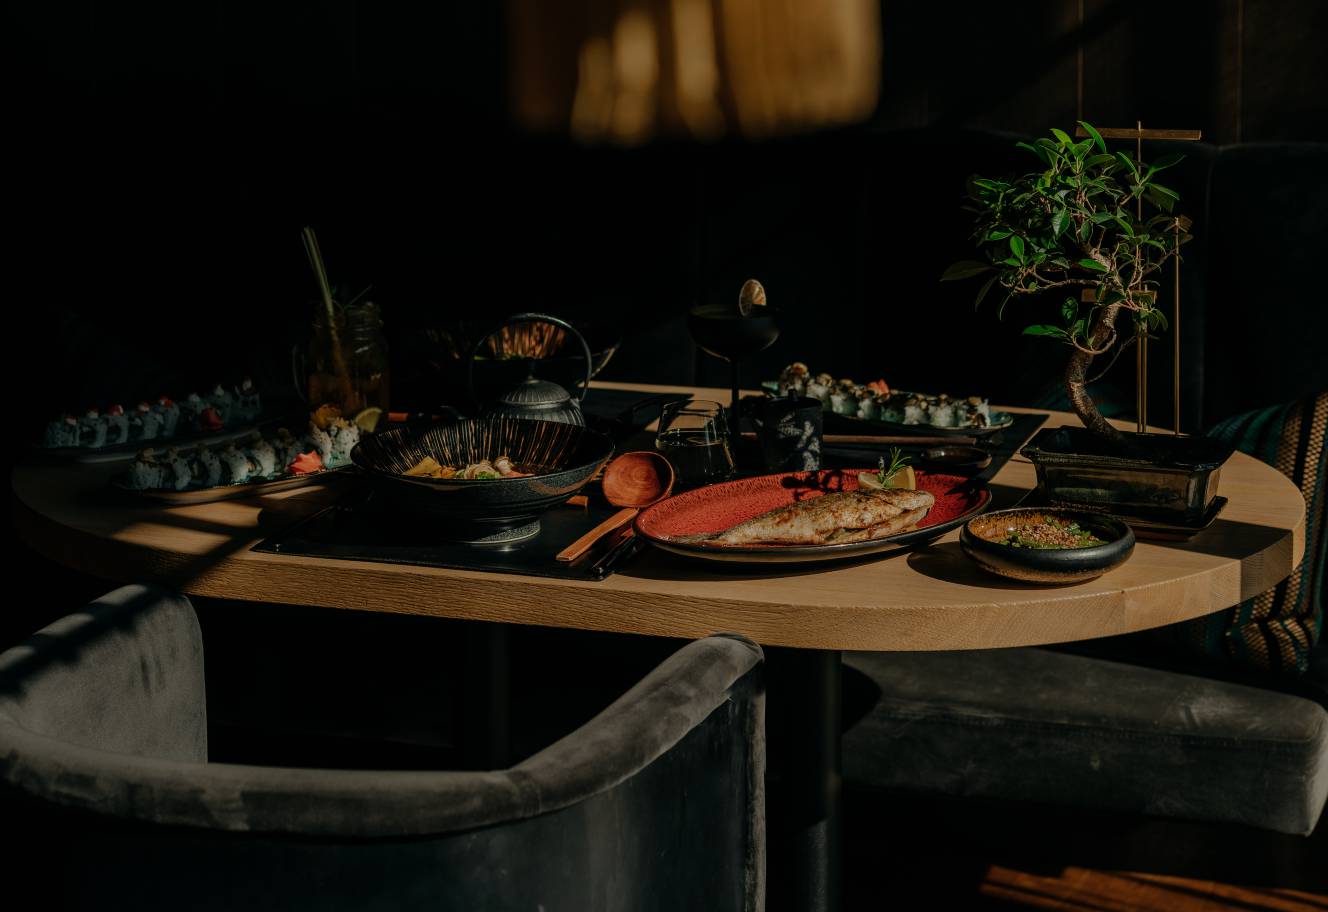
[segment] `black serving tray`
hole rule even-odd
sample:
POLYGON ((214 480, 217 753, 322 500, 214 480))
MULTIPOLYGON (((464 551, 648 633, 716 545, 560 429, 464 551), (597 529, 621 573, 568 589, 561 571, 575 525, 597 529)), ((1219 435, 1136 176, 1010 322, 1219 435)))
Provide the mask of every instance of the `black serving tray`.
POLYGON ((508 545, 480 545, 449 542, 443 537, 436 522, 380 508, 371 495, 329 507, 254 546, 254 550, 267 553, 409 565, 593 581, 603 580, 641 549, 642 542, 634 537, 613 537, 599 544, 580 560, 570 563, 556 561, 555 555, 618 510, 593 497, 589 506, 562 505, 542 514, 538 535, 508 545))

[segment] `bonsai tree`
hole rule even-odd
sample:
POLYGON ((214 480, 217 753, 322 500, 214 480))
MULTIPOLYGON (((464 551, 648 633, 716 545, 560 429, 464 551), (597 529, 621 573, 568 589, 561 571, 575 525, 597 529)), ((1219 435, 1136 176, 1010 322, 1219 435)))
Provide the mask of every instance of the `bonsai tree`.
POLYGON ((1077 142, 1059 128, 1032 143, 1017 143, 1039 159, 1042 169, 1011 180, 970 177, 968 191, 977 224, 973 237, 984 259, 956 262, 943 273, 942 281, 988 275, 977 294, 975 308, 997 287, 1003 292, 998 317, 1012 298, 1050 292, 1067 292, 1060 309, 1062 324, 1037 324, 1026 327, 1023 333, 1051 338, 1072 348, 1064 378, 1071 406, 1089 430, 1120 445, 1127 439, 1104 418, 1087 392, 1089 368, 1098 356, 1112 355, 1107 367, 1138 336, 1166 328, 1167 320, 1157 306, 1157 273, 1171 259, 1179 260, 1179 246, 1189 240, 1187 217, 1172 214, 1179 194, 1155 181, 1156 174, 1180 162, 1182 155, 1167 155, 1148 165, 1123 151, 1112 153, 1093 126, 1079 122, 1089 137, 1077 142), (1128 334, 1117 330, 1123 314, 1133 323, 1128 334), (1091 301, 1081 301, 1083 289, 1091 289, 1091 301))

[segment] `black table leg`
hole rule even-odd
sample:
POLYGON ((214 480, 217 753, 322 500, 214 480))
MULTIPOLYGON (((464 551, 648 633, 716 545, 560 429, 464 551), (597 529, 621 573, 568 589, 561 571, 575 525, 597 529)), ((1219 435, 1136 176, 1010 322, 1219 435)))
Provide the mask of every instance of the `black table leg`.
POLYGON ((509 644, 507 625, 498 623, 469 622, 465 625, 461 711, 462 768, 484 770, 505 768, 510 761, 509 644))
POLYGON ((767 864, 769 909, 832 912, 841 906, 841 854, 840 829, 842 692, 840 651, 767 648, 769 766, 768 789, 769 851, 767 864))

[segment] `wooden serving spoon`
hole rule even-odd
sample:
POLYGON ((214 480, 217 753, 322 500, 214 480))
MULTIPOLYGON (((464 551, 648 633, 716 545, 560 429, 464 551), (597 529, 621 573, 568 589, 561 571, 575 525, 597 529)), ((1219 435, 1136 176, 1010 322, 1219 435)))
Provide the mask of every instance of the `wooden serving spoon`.
POLYGON ((609 463, 603 472, 602 487, 606 499, 620 510, 557 554, 556 560, 566 562, 576 560, 603 538, 633 520, 640 510, 666 498, 671 491, 675 480, 673 468, 664 456, 654 451, 634 451, 620 455, 609 463))

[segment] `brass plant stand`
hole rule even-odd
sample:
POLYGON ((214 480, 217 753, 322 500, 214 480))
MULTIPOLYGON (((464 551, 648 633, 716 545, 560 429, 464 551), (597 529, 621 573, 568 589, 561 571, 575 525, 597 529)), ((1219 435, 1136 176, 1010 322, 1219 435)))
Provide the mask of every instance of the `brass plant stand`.
MULTIPOLYGON (((1098 133, 1105 139, 1134 139, 1136 143, 1136 162, 1142 161, 1142 140, 1198 141, 1203 137, 1200 130, 1144 129, 1140 120, 1133 128, 1098 128, 1098 133)), ((1148 375, 1148 340, 1146 327, 1137 327, 1136 332, 1136 396, 1137 432, 1146 434, 1148 421, 1148 399, 1147 395, 1148 375)), ((1181 384, 1180 363, 1180 262, 1177 254, 1175 266, 1174 289, 1175 298, 1172 323, 1174 351, 1173 364, 1173 400, 1174 404, 1173 433, 1179 437, 1181 424, 1180 388, 1181 384)), ((1084 138, 1088 135, 1081 125, 1076 130, 1076 137, 1084 138)), ((1174 227, 1178 242, 1181 229, 1181 215, 1174 227)), ((1137 201, 1139 218, 1142 219, 1142 199, 1137 201)))

